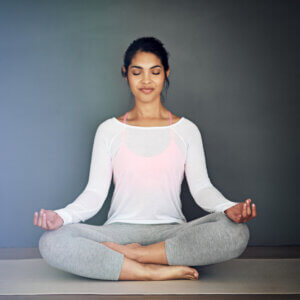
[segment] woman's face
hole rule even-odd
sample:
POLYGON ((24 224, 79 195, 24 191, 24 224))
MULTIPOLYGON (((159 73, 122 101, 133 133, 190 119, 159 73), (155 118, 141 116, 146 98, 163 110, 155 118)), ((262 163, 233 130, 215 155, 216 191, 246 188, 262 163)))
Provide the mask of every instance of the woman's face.
MULTIPOLYGON (((163 88, 164 83, 165 79, 164 68, 159 57, 152 53, 138 51, 132 59, 131 63, 128 68, 128 75, 127 79, 131 90, 136 100, 147 101, 160 100, 160 95, 163 88)), ((167 72, 167 76, 169 76, 170 69, 167 72)), ((125 71, 124 65, 122 70, 125 71)))

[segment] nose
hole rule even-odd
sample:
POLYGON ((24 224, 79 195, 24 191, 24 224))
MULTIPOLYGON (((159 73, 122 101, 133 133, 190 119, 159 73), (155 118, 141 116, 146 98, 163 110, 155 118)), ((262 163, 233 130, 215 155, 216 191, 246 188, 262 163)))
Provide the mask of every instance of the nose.
POLYGON ((150 83, 151 79, 150 81, 150 76, 146 71, 142 77, 142 81, 144 85, 145 84, 150 83))

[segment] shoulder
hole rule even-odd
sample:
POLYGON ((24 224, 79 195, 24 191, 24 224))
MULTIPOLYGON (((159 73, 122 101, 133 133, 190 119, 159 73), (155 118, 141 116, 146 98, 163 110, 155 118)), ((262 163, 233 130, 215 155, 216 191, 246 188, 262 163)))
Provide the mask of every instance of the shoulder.
POLYGON ((114 136, 121 132, 121 128, 123 128, 118 123, 113 117, 105 120, 99 124, 98 125, 96 131, 96 136, 100 136, 109 142, 114 138, 114 136))
MULTIPOLYGON (((193 121, 192 120, 185 117, 184 116, 180 125, 179 123, 178 129, 180 129, 186 133, 188 135, 192 135, 196 132, 200 131, 198 125, 193 121)), ((180 117, 179 120, 181 119, 180 117)))
POLYGON ((175 124, 174 129, 177 135, 181 137, 181 138, 187 146, 188 145, 193 143, 197 140, 202 140, 202 138, 199 127, 198 126, 195 121, 185 117, 183 117, 183 119, 179 122, 177 126, 175 124))
POLYGON ((108 118, 110 119, 107 119, 98 124, 97 131, 109 131, 112 126, 113 126, 113 121, 112 123, 113 119, 112 121, 113 118, 108 118))

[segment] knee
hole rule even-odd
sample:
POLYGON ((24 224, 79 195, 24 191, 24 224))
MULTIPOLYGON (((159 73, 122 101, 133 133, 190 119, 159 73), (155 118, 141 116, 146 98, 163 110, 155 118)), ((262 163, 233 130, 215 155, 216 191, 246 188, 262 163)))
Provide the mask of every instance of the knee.
POLYGON ((247 247, 249 240, 250 236, 250 232, 248 227, 249 226, 244 223, 234 223, 233 226, 234 230, 233 231, 233 251, 234 257, 238 257, 244 252, 247 247))
POLYGON ((236 223, 230 219, 225 215, 220 214, 220 218, 221 217, 223 221, 223 225, 225 230, 225 234, 228 238, 228 244, 229 242, 228 248, 230 251, 233 258, 237 258, 238 257, 244 252, 247 247, 250 237, 250 232, 247 224, 245 223, 236 223))
POLYGON ((42 257, 46 260, 50 259, 56 256, 57 254, 57 250, 62 247, 61 243, 67 239, 72 233, 71 226, 66 225, 61 227, 56 230, 46 231, 40 237, 38 245, 39 251, 42 257))

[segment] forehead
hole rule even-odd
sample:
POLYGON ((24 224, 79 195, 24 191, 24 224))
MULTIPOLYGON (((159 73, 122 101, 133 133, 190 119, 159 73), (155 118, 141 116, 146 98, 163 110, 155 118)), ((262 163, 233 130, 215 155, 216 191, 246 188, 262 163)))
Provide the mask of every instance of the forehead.
POLYGON ((154 65, 162 65, 159 57, 152 53, 146 52, 137 52, 132 59, 131 64, 132 65, 138 65, 146 67, 150 67, 154 65))

